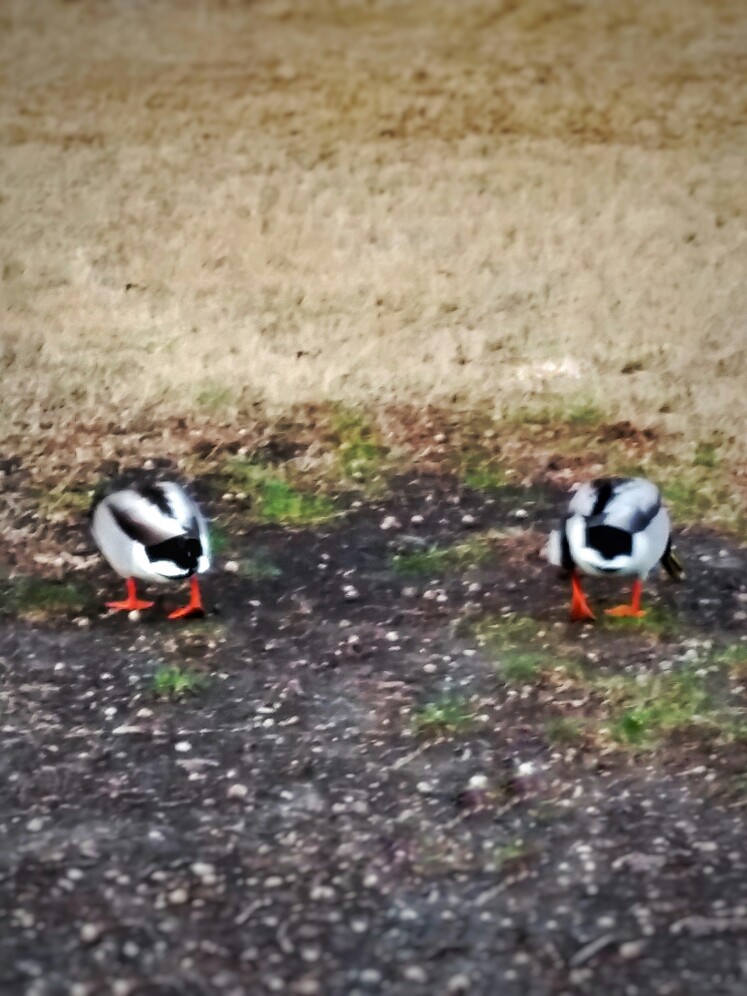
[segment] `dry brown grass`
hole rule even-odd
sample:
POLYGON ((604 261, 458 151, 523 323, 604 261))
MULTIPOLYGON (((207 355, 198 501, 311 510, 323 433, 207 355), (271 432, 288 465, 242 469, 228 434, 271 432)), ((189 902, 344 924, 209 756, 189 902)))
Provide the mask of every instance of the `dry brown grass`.
POLYGON ((309 399, 485 401, 505 412, 532 395, 599 402, 613 414, 687 433, 691 440, 722 432, 734 454, 745 453, 747 307, 744 160, 747 149, 747 8, 741 0, 633 0, 624 4, 557 0, 402 0, 287 0, 115 3, 6 0, 0 11, 0 135, 0 301, 3 420, 71 420, 85 413, 229 409, 255 401, 278 407, 309 399))

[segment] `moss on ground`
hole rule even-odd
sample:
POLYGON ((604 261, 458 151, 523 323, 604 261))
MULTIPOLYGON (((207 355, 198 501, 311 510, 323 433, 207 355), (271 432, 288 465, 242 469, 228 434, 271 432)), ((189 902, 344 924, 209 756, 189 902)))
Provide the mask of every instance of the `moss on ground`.
POLYGON ((82 583, 49 580, 32 576, 19 576, 5 583, 3 602, 12 614, 20 618, 37 621, 90 613, 95 608, 94 593, 90 586, 82 583))
POLYGON ((248 501, 250 518, 261 523, 294 526, 314 525, 325 522, 339 514, 335 501, 318 490, 306 490, 292 482, 285 468, 273 466, 242 457, 231 457, 225 462, 222 482, 246 497, 248 501))

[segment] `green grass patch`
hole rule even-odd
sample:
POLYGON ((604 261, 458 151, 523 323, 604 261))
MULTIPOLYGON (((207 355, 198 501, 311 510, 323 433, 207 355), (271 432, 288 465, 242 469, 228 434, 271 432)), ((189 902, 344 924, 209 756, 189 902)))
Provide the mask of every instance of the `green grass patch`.
POLYGON ((597 618, 608 631, 619 633, 631 632, 652 635, 663 639, 671 637, 682 631, 683 625, 675 612, 660 604, 648 602, 643 605, 647 615, 639 618, 610 616, 601 611, 597 614, 597 618))
POLYGON ((505 681, 511 684, 528 684, 536 681, 548 664, 548 656, 540 653, 507 649, 503 651, 500 656, 499 667, 500 672, 505 681))
POLYGON ((490 556, 491 551, 488 536, 480 536, 464 542, 442 547, 434 546, 427 549, 396 554, 392 560, 392 566, 396 574, 428 577, 438 577, 452 571, 479 565, 490 556))
POLYGON ((541 628, 540 624, 532 617, 515 614, 497 615, 480 620, 475 627, 475 631, 480 643, 495 652, 508 649, 524 647, 537 639, 537 635, 541 628))
POLYGON ((665 502, 668 506, 675 523, 708 523, 722 527, 743 537, 747 536, 747 515, 736 490, 732 485, 727 472, 714 463, 697 462, 691 467, 684 467, 677 475, 671 476, 656 475, 665 502))
POLYGON ((339 405, 334 408, 332 423, 332 433, 337 445, 337 461, 338 469, 343 477, 355 481, 369 489, 382 481, 390 454, 380 437, 376 428, 367 421, 359 411, 339 405))
POLYGON ((16 616, 29 619, 43 619, 58 616, 68 616, 90 612, 94 604, 94 594, 90 586, 78 583, 56 581, 30 576, 24 576, 13 579, 5 587, 5 604, 16 616))
POLYGON ((92 502, 94 490, 81 488, 65 488, 55 487, 46 492, 37 493, 37 504, 40 511, 46 518, 59 519, 84 516, 88 511, 92 502))
POLYGON ((206 676, 191 669, 175 666, 162 665, 157 668, 152 678, 152 691, 157 697, 162 699, 177 700, 191 695, 195 695, 204 689, 207 683, 206 676))
POLYGON ((460 460, 459 477, 463 485, 471 490, 489 492, 495 492, 503 490, 510 482, 506 470, 495 456, 473 452, 465 454, 460 460))
POLYGON ((700 442, 696 447, 693 459, 694 466, 712 469, 717 467, 721 462, 721 456, 720 451, 717 446, 712 443, 700 442))
POLYGON ((508 842, 495 848, 492 854, 492 864, 498 870, 505 870, 511 866, 520 862, 527 858, 531 852, 527 844, 521 838, 508 842))
POLYGON ((598 427, 606 421, 608 416, 600 407, 587 398, 562 399, 542 404, 523 406, 506 419, 512 425, 548 426, 559 424, 565 424, 578 429, 598 427))
POLYGON ((470 708, 468 700, 464 696, 452 695, 443 695, 437 699, 424 704, 414 711, 412 718, 412 727, 416 734, 427 737, 433 737, 463 733, 470 729, 474 720, 474 713, 470 708))
POLYGON ((246 495, 251 507, 251 516, 258 522, 300 526, 322 523, 338 514, 335 503, 327 496, 317 491, 302 490, 294 486, 286 475, 283 468, 273 467, 239 457, 233 457, 228 460, 225 468, 226 480, 233 489, 246 495))
POLYGON ((209 535, 211 551, 218 556, 223 555, 230 548, 231 540, 229 533, 222 527, 215 523, 209 524, 209 535))
POLYGON ((716 706, 706 686, 706 678, 693 667, 687 667, 665 674, 643 676, 639 679, 620 675, 597 684, 603 684, 610 711, 609 731, 614 740, 632 746, 651 746, 671 733, 714 722, 716 715, 716 706))

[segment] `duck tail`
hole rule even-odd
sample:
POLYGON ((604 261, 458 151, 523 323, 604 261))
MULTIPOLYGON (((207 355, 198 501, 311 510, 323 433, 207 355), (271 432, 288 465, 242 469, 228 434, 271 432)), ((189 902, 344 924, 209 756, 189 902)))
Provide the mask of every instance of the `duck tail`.
POLYGON ((682 581, 686 576, 683 565, 674 551, 670 539, 661 560, 661 564, 666 572, 673 581, 682 581))

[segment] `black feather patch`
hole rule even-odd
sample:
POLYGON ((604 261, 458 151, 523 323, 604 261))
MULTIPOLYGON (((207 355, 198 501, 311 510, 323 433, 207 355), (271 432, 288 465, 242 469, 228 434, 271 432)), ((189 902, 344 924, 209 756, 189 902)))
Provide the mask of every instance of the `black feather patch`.
POLYGON ((618 556, 631 555, 633 542, 630 533, 612 526, 600 525, 587 527, 587 545, 596 550, 606 559, 612 559, 618 556))
POLYGON ((199 539, 181 535, 147 547, 146 552, 150 561, 155 562, 160 560, 172 562, 190 575, 195 572, 202 549, 199 539))
POLYGON ((591 482, 596 491, 596 496, 595 503, 589 515, 593 517, 601 514, 612 497, 614 489, 619 482, 619 479, 609 478, 601 478, 591 482))
POLYGON ((164 514, 169 517, 172 517, 174 513, 167 496, 159 484, 141 483, 134 488, 141 496, 156 507, 164 514))
POLYGON ((563 522, 560 528, 561 550, 561 564, 562 568, 568 571, 572 571, 575 565, 571 554, 570 547, 566 531, 566 522, 563 522))
POLYGON ((158 534, 146 524, 137 521, 128 514, 112 505, 107 506, 115 521, 119 527, 130 539, 147 547, 153 540, 158 538, 158 534))

